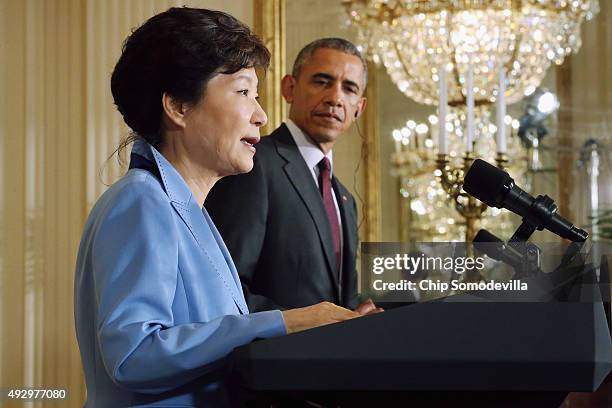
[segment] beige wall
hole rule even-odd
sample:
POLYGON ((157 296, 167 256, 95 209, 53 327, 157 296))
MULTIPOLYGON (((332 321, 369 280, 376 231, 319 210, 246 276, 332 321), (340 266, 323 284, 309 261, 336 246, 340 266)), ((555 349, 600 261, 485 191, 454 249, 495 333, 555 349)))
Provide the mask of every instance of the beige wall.
POLYGON ((131 29, 152 15, 171 6, 184 4, 227 11, 248 24, 253 24, 253 0, 231 1, 216 0, 184 1, 156 0, 0 0, 0 325, 0 387, 65 388, 70 394, 69 406, 81 406, 85 390, 82 381, 81 366, 74 331, 72 303, 74 265, 83 223, 89 209, 106 187, 101 180, 110 183, 122 173, 114 161, 103 164, 127 131, 112 104, 109 85, 110 75, 124 39, 131 29))
POLYGON ((73 334, 71 292, 73 267, 84 213, 85 170, 82 151, 85 145, 83 98, 83 38, 79 31, 83 9, 81 2, 67 0, 54 2, 30 1, 23 2, 7 1, 0 2, 0 85, 2 100, 0 107, 0 162, 2 186, 0 200, 0 320, 2 346, 0 350, 0 385, 5 386, 40 386, 70 388, 78 402, 81 391, 80 365, 73 334), (76 35, 71 35, 71 28, 76 28, 76 35))

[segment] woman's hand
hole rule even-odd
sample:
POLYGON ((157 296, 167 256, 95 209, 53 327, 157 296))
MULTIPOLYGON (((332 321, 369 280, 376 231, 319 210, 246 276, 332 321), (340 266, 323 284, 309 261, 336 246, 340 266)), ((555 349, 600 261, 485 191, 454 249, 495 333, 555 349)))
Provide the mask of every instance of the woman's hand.
POLYGON ((311 306, 287 310, 282 312, 285 323, 287 335, 288 334, 312 328, 342 321, 353 318, 360 317, 360 313, 341 307, 326 301, 311 306))

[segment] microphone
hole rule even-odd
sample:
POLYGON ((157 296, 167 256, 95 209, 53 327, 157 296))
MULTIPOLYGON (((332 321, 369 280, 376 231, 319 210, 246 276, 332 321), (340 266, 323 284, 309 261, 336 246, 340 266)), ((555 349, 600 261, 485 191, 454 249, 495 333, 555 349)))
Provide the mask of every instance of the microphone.
POLYGON ((508 173, 478 158, 469 169, 464 179, 463 189, 469 194, 483 202, 489 206, 499 208, 505 208, 520 216, 539 230, 546 229, 566 239, 576 242, 584 242, 588 237, 588 232, 576 227, 570 222, 556 213, 557 207, 550 197, 540 195, 536 199, 516 185, 508 173))

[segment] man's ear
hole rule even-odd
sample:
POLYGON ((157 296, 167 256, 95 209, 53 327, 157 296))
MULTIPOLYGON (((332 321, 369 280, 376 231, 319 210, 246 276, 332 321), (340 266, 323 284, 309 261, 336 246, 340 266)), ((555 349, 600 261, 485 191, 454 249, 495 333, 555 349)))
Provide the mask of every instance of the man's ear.
POLYGON ((179 102, 167 93, 162 94, 162 107, 165 114, 165 119, 169 125, 175 126, 181 128, 185 128, 186 124, 185 121, 186 105, 179 102))
POLYGON ((296 80, 291 74, 286 74, 281 81, 281 93, 287 103, 291 104, 293 101, 293 96, 296 80))
POLYGON ((367 105, 367 99, 366 97, 362 97, 358 103, 357 105, 357 109, 355 113, 355 120, 358 119, 365 110, 367 105))

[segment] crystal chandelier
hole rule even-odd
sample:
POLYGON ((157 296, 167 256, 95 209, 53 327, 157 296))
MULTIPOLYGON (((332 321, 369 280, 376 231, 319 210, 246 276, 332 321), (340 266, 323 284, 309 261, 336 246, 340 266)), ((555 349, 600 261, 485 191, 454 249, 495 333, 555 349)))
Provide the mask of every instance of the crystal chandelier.
POLYGON ((506 73, 506 103, 515 103, 539 86, 551 63, 561 64, 565 57, 581 48, 580 27, 584 19, 589 19, 598 12, 598 0, 343 0, 351 24, 358 28, 361 47, 368 57, 377 64, 382 63, 399 90, 418 103, 437 106, 439 73, 442 66, 448 70, 448 106, 466 106, 466 78, 469 64, 473 65, 475 106, 488 105, 496 101, 500 66, 506 73))

